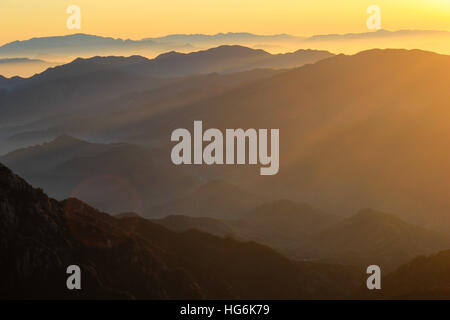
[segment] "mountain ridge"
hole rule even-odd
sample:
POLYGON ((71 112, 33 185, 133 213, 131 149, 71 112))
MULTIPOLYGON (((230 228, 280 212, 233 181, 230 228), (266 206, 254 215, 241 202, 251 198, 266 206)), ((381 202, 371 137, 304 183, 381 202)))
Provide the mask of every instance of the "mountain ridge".
POLYGON ((137 217, 116 218, 95 209, 76 199, 69 199, 59 202, 48 198, 42 190, 34 189, 0 163, 0 229, 2 236, 0 251, 5 258, 0 261, 0 270, 6 279, 0 283, 0 296, 6 299, 106 299, 265 299, 331 297, 344 297, 353 293, 353 284, 359 280, 354 270, 340 268, 336 271, 328 266, 306 264, 298 264, 283 257, 271 249, 255 243, 244 243, 229 239, 222 239, 196 231, 174 233, 161 226, 137 217), (66 267, 75 263, 82 269, 83 290, 66 290, 66 267), (332 279, 337 276, 352 280, 344 287, 334 283, 332 279), (321 271, 327 271, 326 278, 321 271))
POLYGON ((294 38, 300 40, 315 40, 324 37, 344 37, 367 36, 377 36, 405 34, 424 33, 432 34, 435 33, 442 33, 446 34, 450 32, 443 30, 422 30, 406 29, 389 31, 391 30, 382 29, 374 32, 349 33, 327 34, 321 34, 309 36, 299 36, 282 33, 283 34, 262 35, 243 32, 234 32, 211 34, 172 34, 160 37, 148 37, 137 40, 118 38, 81 33, 59 36, 35 37, 24 40, 17 40, 3 44, 0 48, 24 44, 41 40, 47 41, 45 40, 68 39, 69 41, 72 39, 79 39, 84 37, 90 40, 94 39, 95 40, 99 39, 103 40, 116 41, 122 43, 150 42, 154 42, 160 40, 172 40, 178 38, 183 38, 184 40, 193 38, 208 39, 216 37, 231 37, 235 36, 250 37, 258 37, 262 39, 266 38, 294 38))
POLYGON ((450 237, 404 221, 394 215, 371 209, 362 209, 356 214, 344 219, 314 236, 300 251, 307 249, 303 255, 309 258, 313 256, 321 257, 326 261, 332 263, 348 263, 358 265, 370 265, 371 261, 388 271, 394 270, 401 265, 418 256, 450 248, 450 237))
POLYGON ((151 59, 138 55, 126 56, 96 56, 88 58, 77 58, 68 63, 51 68, 30 78, 47 78, 53 74, 60 74, 67 77, 67 70, 73 75, 77 75, 114 69, 141 75, 162 77, 174 76, 178 77, 202 73, 223 72, 239 72, 257 68, 287 68, 313 62, 333 56, 333 54, 324 50, 305 50, 301 49, 283 54, 272 54, 260 49, 253 49, 238 45, 224 45, 216 47, 187 53, 172 51, 163 53, 151 59), (243 59, 226 67, 222 66, 235 59, 243 59), (209 62, 203 59, 214 59, 209 62), (183 70, 170 70, 176 68, 183 70))

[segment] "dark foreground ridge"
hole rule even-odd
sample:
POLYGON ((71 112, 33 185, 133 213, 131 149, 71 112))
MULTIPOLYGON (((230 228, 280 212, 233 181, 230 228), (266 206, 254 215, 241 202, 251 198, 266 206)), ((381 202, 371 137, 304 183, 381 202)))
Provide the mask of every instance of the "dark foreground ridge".
POLYGON ((297 263, 287 259, 267 247, 251 242, 246 243, 210 235, 196 231, 176 233, 142 218, 134 217, 118 219, 98 211, 76 199, 69 199, 61 202, 48 198, 42 190, 33 188, 0 163, 0 257, 0 269, 3 279, 0 285, 0 298, 64 298, 171 299, 216 299, 220 298, 265 299, 291 299, 347 297, 360 281, 356 281, 353 269, 306 263, 297 263), (82 290, 69 291, 66 287, 66 268, 70 265, 79 265, 82 271, 82 290))
POLYGON ((69 199, 60 202, 49 198, 43 191, 32 187, 6 167, 0 164, 0 271, 2 278, 0 285, 0 299, 29 298, 47 299, 51 298, 66 299, 319 299, 372 298, 443 299, 450 298, 449 281, 448 275, 450 250, 426 257, 419 257, 404 265, 382 279, 382 290, 375 293, 365 289, 365 270, 353 267, 305 262, 295 262, 284 257, 268 247, 252 242, 243 242, 228 238, 223 238, 192 230, 176 233, 158 224, 134 215, 117 218, 101 212, 76 199, 69 199), (66 270, 69 265, 78 265, 82 272, 82 289, 70 291, 66 286, 67 275, 66 270))

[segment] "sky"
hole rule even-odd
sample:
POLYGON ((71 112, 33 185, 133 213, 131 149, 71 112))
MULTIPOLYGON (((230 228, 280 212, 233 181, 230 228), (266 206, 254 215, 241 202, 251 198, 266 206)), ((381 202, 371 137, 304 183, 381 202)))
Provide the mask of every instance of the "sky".
POLYGON ((24 40, 35 37, 71 34, 76 32, 67 28, 66 23, 68 16, 66 10, 69 5, 78 5, 81 9, 81 28, 77 32, 122 38, 139 39, 177 33, 196 33, 213 34, 221 32, 250 32, 260 34, 273 34, 284 33, 307 36, 317 34, 360 32, 368 31, 366 21, 368 16, 366 9, 371 5, 378 5, 381 10, 382 28, 387 30, 416 29, 450 30, 450 0, 310 0, 126 0, 0 0, 0 45, 16 40, 24 40))

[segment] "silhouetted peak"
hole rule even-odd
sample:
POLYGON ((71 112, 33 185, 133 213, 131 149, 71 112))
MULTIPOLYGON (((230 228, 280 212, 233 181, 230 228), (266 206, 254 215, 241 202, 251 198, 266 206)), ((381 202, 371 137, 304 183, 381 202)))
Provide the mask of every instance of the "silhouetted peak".
POLYGON ((67 144, 80 143, 85 141, 73 137, 67 134, 62 134, 54 139, 51 143, 56 144, 67 144))
POLYGON ((354 55, 354 57, 370 57, 378 56, 376 57, 390 56, 394 57, 395 56, 403 56, 401 57, 410 56, 438 56, 438 54, 430 51, 428 51, 417 49, 381 49, 375 48, 377 49, 371 49, 362 51, 354 55))
POLYGON ((24 78, 17 76, 10 77, 10 78, 0 75, 0 84, 16 84, 21 81, 25 79, 24 78))
POLYGON ((120 56, 96 56, 89 58, 76 58, 72 63, 76 64, 85 63, 108 64, 130 64, 144 62, 148 61, 148 59, 144 57, 137 55, 133 55, 128 57, 120 56))
MULTIPOLYGON (((77 39, 90 38, 95 39, 100 38, 104 38, 104 37, 93 35, 82 33, 74 33, 74 34, 63 36, 64 37, 70 39, 77 39)), ((51 37, 54 38, 59 38, 57 37, 51 37)))
POLYGON ((212 49, 205 50, 205 52, 212 53, 219 53, 231 55, 254 55, 269 56, 271 55, 267 52, 263 50, 259 49, 252 49, 244 46, 236 45, 223 45, 215 48, 210 48, 212 49))
POLYGON ((164 53, 157 56, 155 59, 156 60, 170 59, 180 57, 185 55, 184 53, 180 53, 175 51, 170 51, 165 53, 164 53))
POLYGON ((347 219, 348 222, 369 224, 372 223, 378 224, 382 223, 386 223, 407 224, 405 222, 393 214, 383 212, 368 208, 364 208, 366 209, 362 209, 356 214, 347 219))
POLYGON ((4 58, 0 59, 0 64, 5 63, 17 63, 34 62, 46 62, 43 60, 38 59, 22 58, 4 58))
POLYGON ((243 57, 251 55, 269 56, 271 55, 263 50, 257 49, 252 49, 244 46, 236 45, 224 45, 204 50, 187 54, 181 53, 174 51, 167 52, 160 55, 155 58, 155 60, 170 59, 186 56, 211 55, 218 56, 216 57, 226 56, 227 58, 238 57, 243 57))
POLYGON ((134 212, 123 212, 125 213, 121 213, 114 216, 117 218, 134 218, 138 217, 141 218, 141 215, 138 214, 134 212))
POLYGON ((322 50, 306 49, 299 49, 292 53, 297 54, 326 54, 332 56, 334 55, 334 54, 326 50, 322 50))

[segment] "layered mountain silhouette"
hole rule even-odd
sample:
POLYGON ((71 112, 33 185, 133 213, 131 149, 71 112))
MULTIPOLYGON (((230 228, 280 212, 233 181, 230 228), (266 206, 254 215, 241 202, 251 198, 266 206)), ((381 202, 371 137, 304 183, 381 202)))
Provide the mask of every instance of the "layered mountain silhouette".
POLYGON ((76 196, 95 206, 114 213, 118 213, 133 210, 149 218, 171 216, 155 222, 177 232, 195 229, 222 237, 228 237, 246 241, 250 240, 265 244, 294 259, 311 260, 348 265, 362 266, 376 262, 385 268, 391 270, 418 255, 427 254, 448 248, 450 241, 443 235, 406 223, 392 215, 367 210, 342 221, 338 218, 304 204, 285 200, 262 204, 268 198, 251 194, 224 181, 203 182, 187 171, 174 170, 163 159, 159 159, 155 150, 124 144, 93 144, 65 135, 49 143, 16 151, 2 157, 0 161, 9 164, 36 186, 42 186, 59 199, 76 196))
POLYGON ((262 50, 258 50, 236 45, 227 45, 189 53, 182 53, 173 51, 162 54, 153 59, 148 59, 140 56, 122 57, 112 56, 108 57, 78 58, 70 63, 50 69, 35 77, 38 78, 56 78, 81 75, 98 71, 117 70, 134 74, 157 77, 177 77, 198 74, 240 72, 260 68, 276 69, 297 67, 333 56, 330 52, 315 50, 298 50, 292 53, 280 54, 271 54, 262 50))
POLYGON ((188 54, 173 52, 163 54, 148 62, 134 66, 136 71, 165 77, 215 72, 226 73, 237 72, 260 68, 267 68, 276 69, 298 67, 309 63, 313 63, 332 56, 332 54, 326 51, 306 50, 299 50, 295 52, 283 54, 271 54, 262 50, 256 50, 241 46, 222 46, 202 51, 194 52, 188 54))
POLYGON ((0 47, 0 57, 7 58, 24 58, 42 59, 52 61, 66 61, 73 57, 89 57, 97 55, 137 55, 152 56, 172 50, 188 52, 224 45, 239 45, 285 53, 290 48, 310 48, 334 50, 345 53, 352 53, 376 47, 381 48, 393 47, 398 48, 417 48, 438 51, 442 53, 449 53, 446 44, 450 36, 448 32, 428 30, 401 30, 395 31, 379 30, 374 32, 370 32, 343 34, 321 34, 308 37, 284 34, 268 35, 260 35, 248 33, 221 33, 213 35, 197 34, 174 34, 161 37, 145 38, 141 40, 120 39, 84 34, 36 38, 8 43, 0 47))
POLYGON ((61 135, 52 141, 47 143, 17 150, 2 157, 2 162, 16 166, 19 170, 21 175, 25 176, 32 175, 36 175, 40 173, 45 172, 60 164, 77 157, 90 157, 95 156, 110 149, 122 146, 124 144, 106 144, 90 143, 73 137, 68 135, 61 135))
POLYGON ((162 152, 149 148, 126 144, 103 144, 89 143, 67 135, 63 135, 48 143, 15 151, 1 158, 1 162, 11 166, 17 172, 25 177, 34 185, 43 187, 54 197, 61 200, 70 197, 75 196, 103 210, 114 214, 131 211, 150 214, 150 208, 181 196, 202 183, 195 175, 178 170, 173 170, 173 165, 163 156, 162 152))
POLYGON ((279 198, 305 201, 328 212, 346 214, 367 206, 398 213, 407 220, 416 223, 424 223, 428 226, 449 228, 450 222, 442 215, 450 206, 445 192, 448 183, 445 177, 450 162, 448 148, 440 143, 447 134, 445 120, 449 93, 444 83, 448 82, 449 57, 416 50, 372 50, 352 56, 338 56, 276 75, 270 78, 244 86, 224 94, 157 115, 129 126, 137 141, 164 140, 174 128, 191 128, 194 120, 202 118, 205 128, 279 128, 282 134, 280 174, 263 180, 252 167, 214 167, 216 177, 230 180, 235 184, 243 185, 257 193, 275 194, 279 198), (162 131, 153 130, 157 125, 162 131))
MULTIPOLYGON (((246 241, 250 240, 267 245, 283 253, 288 256, 296 257, 299 247, 305 246, 305 242, 315 235, 337 222, 339 218, 329 215, 307 205, 286 200, 278 200, 260 205, 253 204, 251 209, 247 208, 246 212, 234 217, 229 214, 224 218, 199 217, 191 217, 183 215, 172 215, 153 221, 177 232, 193 229, 198 230, 222 237, 230 237, 246 241)), ((186 212, 181 205, 178 212, 186 212)), ((198 197, 198 203, 200 204, 204 198, 198 197)), ((241 210, 244 211, 244 206, 241 206, 241 210)), ((228 193, 217 193, 220 195, 228 193)), ((213 185, 219 182, 212 182, 213 185)), ((208 213, 204 211, 204 215, 208 213)))
MULTIPOLYGON (((6 79, 5 84, 16 85, 14 90, 10 90, 0 97, 4 104, 5 119, 9 119, 8 124, 0 127, 1 153, 51 140, 62 134, 73 132, 78 136, 95 137, 97 132, 101 133, 96 141, 124 141, 124 134, 133 137, 137 134, 129 128, 130 124, 153 115, 229 91, 243 85, 267 78, 282 71, 259 69, 250 71, 223 75, 211 74, 172 79, 150 78, 106 71, 89 72, 73 77, 60 78, 61 72, 50 76, 43 75, 44 80, 38 78, 31 81, 19 78, 16 84, 12 83, 14 79, 6 79), (25 113, 16 113, 14 108, 22 109, 25 113), (103 90, 115 90, 114 94, 109 94, 103 90), (98 121, 108 114, 105 122, 98 121), (53 90, 58 90, 59 94, 53 94, 53 90), (102 78, 100 85, 96 82, 102 78)), ((159 130, 158 126, 154 126, 152 130, 159 130)), ((161 144, 156 139, 155 144, 161 144)))
POLYGON ((0 285, 0 295, 3 299, 22 298, 70 298, 167 299, 182 298, 186 299, 215 298, 280 299, 345 297, 352 293, 356 284, 360 281, 357 273, 351 269, 310 263, 295 263, 281 256, 269 248, 253 243, 244 243, 229 239, 223 239, 195 231, 174 233, 159 225, 138 217, 115 218, 98 211, 76 199, 70 199, 60 202, 49 198, 39 189, 34 189, 4 166, 0 165, 0 228, 2 235, 0 250, 2 257, 0 268, 4 278, 0 285), (66 287, 66 268, 74 263, 82 269, 82 291, 69 291, 66 287))
MULTIPOLYGON (((256 299, 275 298, 341 298, 350 297, 373 298, 444 298, 448 296, 448 251, 415 259, 383 278, 383 292, 373 295, 361 291, 362 277, 358 276, 362 270, 315 263, 294 263, 262 245, 215 237, 193 230, 175 233, 147 220, 131 215, 119 219, 100 212, 76 199, 71 199, 60 202, 50 199, 39 189, 34 189, 4 166, 0 164, 0 229, 3 235, 0 248, 3 258, 0 263, 0 270, 5 277, 0 286, 0 296, 5 299, 18 298, 112 298, 122 299, 213 298, 252 298, 256 299), (82 268, 83 290, 78 292, 66 290, 65 283, 67 265, 77 264, 82 268)), ((362 212, 354 219, 366 219, 373 212, 362 212)), ((383 215, 391 227, 397 224, 394 218, 383 215)))
POLYGON ((315 62, 334 55, 326 51, 314 50, 298 50, 294 52, 282 54, 271 54, 262 50, 258 50, 236 45, 226 45, 189 53, 182 53, 173 51, 162 54, 153 59, 149 59, 136 55, 128 57, 109 56, 103 57, 97 56, 89 58, 78 58, 71 62, 45 71, 35 77, 39 79, 57 78, 82 75, 88 73, 118 69, 131 73, 157 77, 176 77, 196 74, 217 72, 226 73, 244 71, 259 68, 270 68, 275 69, 296 67, 315 62))
MULTIPOLYGON (((0 103, 4 117, 0 121, 3 125, 8 118, 8 126, 19 126, 3 134, 0 131, 0 139, 4 135, 13 136, 13 141, 6 142, 11 146, 7 150, 22 146, 19 141, 25 141, 29 144, 42 142, 39 137, 50 135, 46 132, 38 134, 33 129, 46 128, 46 131, 61 128, 63 124, 61 119, 69 117, 72 126, 87 127, 86 118, 92 123, 93 115, 98 116, 99 109, 111 113, 119 108, 123 108, 123 96, 140 101, 149 96, 148 91, 164 91, 156 94, 159 98, 155 103, 161 103, 164 92, 172 99, 179 97, 175 93, 209 81, 209 94, 204 87, 199 87, 192 94, 205 96, 205 92, 209 96, 223 92, 227 88, 232 88, 245 83, 264 78, 277 71, 266 70, 248 71, 258 69, 275 69, 296 67, 332 56, 329 52, 324 51, 302 50, 287 54, 272 55, 266 52, 238 46, 223 46, 207 50, 188 54, 168 53, 151 60, 139 56, 123 57, 97 57, 86 59, 79 58, 68 64, 49 69, 42 73, 20 82, 20 85, 13 86, 11 81, 2 80, 1 88, 8 85, 10 90, 0 93, 0 103), (226 73, 238 71, 247 71, 221 77, 209 75, 195 79, 181 79, 195 74, 226 73), (29 135, 24 135, 20 126, 26 123, 29 131, 34 131, 29 135), (121 99, 121 105, 111 109, 111 104, 118 105, 117 99, 121 99)), ((185 104, 190 102, 189 97, 183 96, 185 104)), ((147 106, 152 101, 144 100, 147 106)), ((122 115, 117 115, 118 119, 123 119, 122 115)), ((135 111, 134 107, 129 111, 135 111)), ((69 126, 64 124, 65 129, 69 126)))
POLYGON ((285 200, 265 204, 252 210, 241 218, 234 220, 213 219, 204 217, 200 218, 195 218, 183 216, 172 216, 153 221, 174 231, 179 232, 194 229, 213 234, 222 237, 229 237, 245 241, 252 240, 269 246, 293 259, 307 261, 318 261, 325 263, 353 266, 363 269, 368 266, 374 264, 381 266, 384 271, 391 271, 414 258, 421 255, 429 254, 450 248, 450 238, 445 235, 414 225, 405 222, 393 215, 366 209, 346 219, 341 219, 324 213, 305 204, 300 204, 285 200))
MULTIPOLYGON (((83 69, 83 64, 76 60, 73 64, 65 67, 55 67, 25 80, 8 91, 2 96, 0 101, 5 117, 0 122, 4 124, 6 119, 18 124, 37 121, 49 116, 68 115, 73 115, 75 108, 79 114, 83 109, 92 112, 91 106, 119 97, 125 93, 154 88, 164 84, 168 81, 147 76, 132 74, 111 66, 116 63, 116 59, 112 59, 111 63, 100 63, 93 66, 89 62, 83 69)), ((122 65, 119 60, 118 65, 122 65)))
POLYGON ((365 209, 315 235, 302 245, 299 251, 300 256, 310 259, 327 261, 327 262, 366 266, 373 264, 379 265, 384 271, 390 271, 418 256, 432 253, 449 248, 450 242, 450 237, 405 222, 393 215, 372 210, 365 209))
POLYGON ((334 224, 339 219, 323 212, 303 203, 296 203, 292 201, 284 200, 279 200, 267 203, 251 210, 239 220, 231 223, 238 230, 241 237, 253 240, 260 243, 266 244, 290 256, 312 236, 316 234, 320 231, 334 224))
POLYGON ((171 35, 163 37, 145 39, 156 42, 171 43, 188 43, 194 47, 213 46, 228 44, 237 44, 259 48, 265 48, 277 51, 292 47, 325 48, 337 52, 351 54, 361 51, 373 48, 401 48, 410 49, 415 48, 420 49, 437 51, 448 54, 448 50, 444 44, 450 37, 450 33, 446 31, 432 30, 400 30, 392 31, 381 29, 380 30, 358 33, 334 34, 320 34, 306 37, 304 36, 296 36, 285 34, 263 36, 246 33, 225 33, 214 35, 204 35, 200 34, 188 35, 171 35))
MULTIPOLYGON (((8 58, 20 57, 54 59, 66 59, 69 57, 92 56, 102 54, 107 54, 111 55, 114 52, 124 52, 157 49, 158 44, 150 40, 137 41, 129 40, 117 39, 92 35, 82 34, 72 34, 74 35, 34 38, 23 41, 15 41, 4 45, 0 47, 0 57, 10 57, 8 58)), ((159 49, 163 49, 167 50, 175 47, 162 45, 159 49)))

